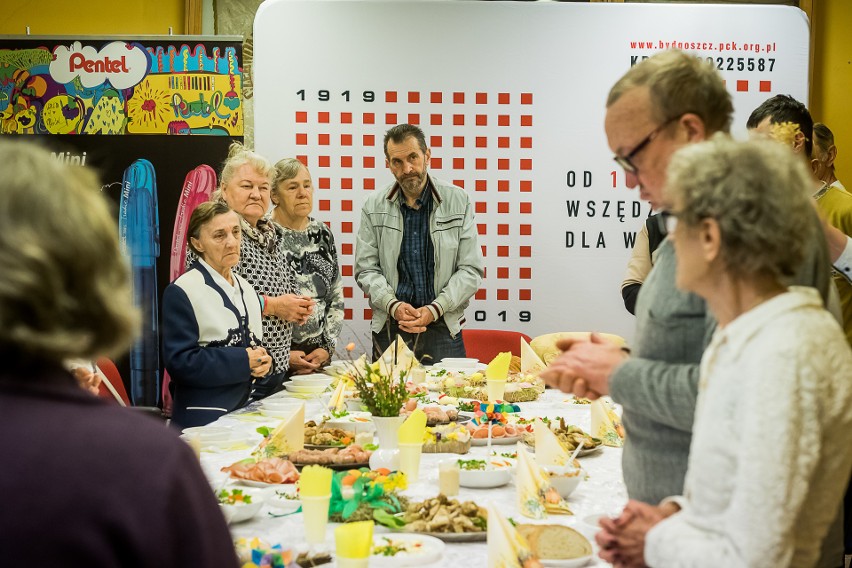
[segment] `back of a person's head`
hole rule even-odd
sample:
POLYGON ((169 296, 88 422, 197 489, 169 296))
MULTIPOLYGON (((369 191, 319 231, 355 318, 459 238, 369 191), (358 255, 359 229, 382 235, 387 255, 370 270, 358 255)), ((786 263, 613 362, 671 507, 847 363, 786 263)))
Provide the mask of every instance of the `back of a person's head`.
POLYGON ((765 119, 769 118, 769 124, 780 124, 789 123, 798 126, 804 136, 804 143, 805 157, 811 158, 813 149, 813 121, 810 113, 804 104, 789 95, 776 95, 766 100, 751 113, 746 124, 748 129, 757 128, 765 119))
POLYGON ((667 50, 656 54, 630 68, 615 84, 610 90, 607 101, 607 108, 613 104, 627 92, 640 87, 648 88, 654 108, 655 117, 659 123, 693 112, 702 119, 708 136, 718 132, 729 132, 733 116, 732 98, 714 65, 705 59, 691 55, 679 50, 667 50))
POLYGON ((726 135, 717 134, 711 140, 683 147, 674 154, 668 168, 667 195, 677 204, 679 220, 689 226, 694 226, 704 219, 713 218, 719 223, 722 243, 722 254, 729 272, 740 275, 770 274, 776 277, 793 275, 816 231, 810 195, 809 173, 804 164, 787 146, 766 137, 737 142, 726 135))
POLYGON ((823 123, 818 122, 813 124, 813 134, 814 152, 815 158, 818 153, 819 157, 823 157, 830 151, 831 147, 835 145, 834 135, 828 126, 823 123))
POLYGON ((119 248, 117 226, 93 173, 86 168, 66 165, 52 159, 49 153, 29 142, 8 139, 0 141, 0 252, 0 349, 6 366, 33 360, 59 362, 71 358, 92 358, 99 355, 116 355, 130 344, 135 327, 136 313, 131 304, 128 268, 119 248))

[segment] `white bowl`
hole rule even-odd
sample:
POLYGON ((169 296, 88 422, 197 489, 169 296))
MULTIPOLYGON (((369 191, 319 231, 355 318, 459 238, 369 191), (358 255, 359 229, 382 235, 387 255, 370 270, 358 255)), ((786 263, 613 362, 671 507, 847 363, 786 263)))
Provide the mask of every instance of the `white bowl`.
POLYGON ((375 431, 375 425, 370 418, 371 416, 369 412, 356 411, 354 412, 350 411, 349 415, 339 418, 332 418, 325 423, 325 427, 336 428, 357 433, 362 432, 371 432, 375 431), (357 418, 361 420, 353 420, 357 418))
POLYGON ((512 479, 513 468, 507 467, 495 467, 494 469, 488 470, 472 470, 460 469, 459 474, 459 485, 471 488, 490 488, 499 487, 508 484, 512 479))
POLYGON ((329 386, 335 379, 325 374, 311 374, 309 375, 295 375, 291 377, 290 382, 292 384, 304 386, 317 386, 322 385, 325 387, 329 386))
POLYGON ((308 384, 309 385, 301 384, 295 384, 291 382, 288 382, 283 385, 287 391, 300 394, 320 394, 325 391, 327 385, 319 384, 320 385, 308 384))
POLYGON ((187 438, 196 437, 203 445, 210 442, 221 442, 229 440, 232 436, 232 432, 229 428, 218 426, 204 426, 200 427, 195 427, 185 428, 181 433, 187 438))
POLYGON ((240 487, 245 495, 251 496, 252 502, 248 504, 239 504, 231 505, 219 503, 220 509, 228 524, 232 524, 242 522, 253 518, 260 510, 265 502, 266 493, 263 491, 245 489, 240 487))
POLYGON ((301 500, 297 498, 295 499, 288 499, 283 495, 296 495, 296 489, 295 485, 283 485, 280 489, 277 488, 268 493, 266 497, 266 505, 279 511, 279 514, 294 512, 301 506, 301 500))
POLYGON ((444 358, 439 363, 440 367, 461 369, 468 368, 475 368, 479 364, 479 360, 474 358, 444 358))
POLYGON ((351 399, 346 399, 345 403, 346 409, 350 412, 357 412, 362 411, 362 402, 360 398, 353 398, 351 399))
POLYGON ((583 470, 570 466, 543 466, 542 468, 546 473, 551 486, 556 490, 563 499, 567 499, 570 494, 575 490, 582 480, 583 470))

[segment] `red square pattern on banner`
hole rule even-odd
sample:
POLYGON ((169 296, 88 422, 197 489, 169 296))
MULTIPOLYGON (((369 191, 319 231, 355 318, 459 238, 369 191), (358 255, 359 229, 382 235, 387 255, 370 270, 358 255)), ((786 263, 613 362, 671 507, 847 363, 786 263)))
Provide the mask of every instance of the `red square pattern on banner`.
POLYGON ((760 81, 759 84, 759 91, 762 92, 771 92, 772 87, 771 86, 771 81, 760 81))
POLYGON ((739 92, 747 92, 748 90, 749 84, 748 80, 737 80, 736 85, 736 90, 739 92))
POLYGON ((485 245, 481 245, 481 249, 483 257, 486 257, 487 255, 487 248, 485 245))
POLYGON ((309 163, 308 158, 306 155, 297 155, 296 158, 298 160, 306 167, 309 167, 309 163))
MULTIPOLYGON (((485 199, 474 200, 475 214, 484 216, 477 226, 483 258, 487 251, 486 242, 496 247, 497 258, 509 259, 513 245, 518 246, 516 259, 532 258, 532 245, 511 242, 531 237, 533 224, 519 224, 508 216, 516 211, 523 215, 532 215, 532 201, 520 198, 519 194, 532 192, 533 159, 516 151, 533 149, 533 136, 482 135, 484 128, 474 135, 473 127, 498 126, 502 127, 531 128, 534 122, 532 93, 468 92, 426 92, 404 91, 385 91, 385 103, 404 104, 393 108, 370 107, 337 113, 324 111, 314 113, 302 111, 295 112, 296 123, 304 125, 296 135, 297 145, 308 148, 316 135, 317 146, 323 146, 324 154, 317 156, 298 156, 306 165, 309 158, 321 168, 330 168, 332 159, 338 161, 342 169, 382 170, 378 174, 384 177, 386 164, 376 162, 382 157, 381 140, 376 140, 378 134, 358 132, 353 120, 359 113, 362 125, 376 125, 376 111, 383 114, 384 126, 392 126, 404 119, 415 125, 423 121, 437 129, 439 133, 429 135, 430 148, 445 155, 431 157, 430 169, 442 170, 443 159, 451 160, 452 170, 445 172, 447 178, 460 177, 452 182, 462 188, 467 185, 485 199), (354 136, 360 135, 363 149, 360 164, 355 164, 356 157, 341 149, 352 146, 354 136), (520 180, 498 179, 493 175, 500 171, 523 173, 520 180), (343 129, 317 132, 318 126, 331 124, 338 117, 343 129), (488 148, 502 150, 516 149, 512 154, 502 153, 484 155, 488 148), (331 136, 340 132, 340 147, 335 151, 331 136), (501 105, 499 113, 489 113, 488 103, 501 105), (443 153, 443 136, 450 136, 451 146, 443 153), (501 192, 501 201, 488 196, 488 190, 501 192), (523 111, 508 105, 528 105, 523 111), (313 126, 308 123, 314 116, 317 120, 313 126), (456 105, 452 111, 444 103, 456 105), (472 168, 465 170, 465 159, 472 168)), ((362 201, 338 197, 318 200, 319 211, 341 211, 353 220, 341 223, 341 237, 354 231, 353 214, 362 201)), ((487 278, 475 296, 479 300, 492 299, 530 301, 531 289, 497 288, 487 278)), ((316 186, 323 191, 333 187, 352 191, 354 182, 361 181, 360 190, 376 190, 376 178, 339 178, 319 177, 316 186)), ((512 268, 487 264, 494 275, 507 284, 513 283, 512 268)), ((531 267, 522 263, 518 268, 518 280, 531 280, 531 267)), ((341 242, 341 255, 354 256, 354 244, 341 242)), ((771 81, 760 81, 760 92, 771 92, 771 81)), ((351 278, 353 266, 341 265, 343 276, 351 278)), ((344 296, 352 299, 355 287, 344 286, 344 296)), ((747 81, 737 84, 739 90, 748 90, 747 81)), ((346 319, 353 319, 353 308, 346 310, 346 319)), ((371 310, 363 309, 363 317, 370 320, 371 310)), ((363 306, 354 305, 359 312, 363 306)), ((348 175, 361 173, 355 170, 348 175)))
POLYGON ((348 308, 344 308, 344 320, 352 320, 353 318, 353 310, 348 308))
POLYGON ((370 321, 372 318, 372 309, 366 307, 363 311, 363 316, 365 321, 370 321))

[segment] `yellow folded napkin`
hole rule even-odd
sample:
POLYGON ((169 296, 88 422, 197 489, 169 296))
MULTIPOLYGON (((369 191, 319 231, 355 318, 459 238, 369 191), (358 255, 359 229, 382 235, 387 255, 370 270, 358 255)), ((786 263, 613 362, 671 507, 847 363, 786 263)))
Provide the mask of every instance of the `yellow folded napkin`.
POLYGON ((299 482, 299 492, 302 497, 324 497, 330 495, 331 489, 333 470, 320 466, 310 465, 303 468, 299 482))
POLYGON ((597 399, 590 404, 591 414, 591 435, 602 440, 604 445, 615 447, 620 447, 623 445, 624 431, 621 421, 610 402, 604 399, 597 399))
POLYGON ((525 516, 535 519, 544 519, 548 513, 573 515, 567 503, 550 484, 541 468, 536 464, 533 458, 522 445, 518 444, 517 451, 518 457, 516 481, 519 511, 525 516))
POLYGON ((411 414, 403 423, 399 428, 397 433, 398 437, 399 444, 413 444, 422 443, 427 423, 427 416, 420 408, 416 408, 411 414))
POLYGON ((400 336, 397 336, 395 341, 389 346, 378 360, 379 370, 383 376, 391 376, 397 380, 402 375, 408 376, 412 367, 418 364, 414 354, 405 343, 400 336))
POLYGON ((512 356, 512 352, 501 352, 487 365, 486 372, 486 380, 506 380, 507 378, 512 356))
POLYGON ((345 377, 340 377, 338 380, 337 385, 330 398, 328 404, 328 409, 338 411, 343 409, 345 405, 345 391, 350 381, 345 377))
POLYGON ((373 539, 374 521, 360 521, 358 522, 346 523, 336 527, 334 531, 336 550, 337 557, 355 559, 368 558, 371 554, 373 539))
POLYGON ((527 560, 534 557, 527 542, 505 517, 500 512, 496 507, 490 506, 488 512, 487 537, 487 546, 488 566, 498 568, 521 568, 527 560))
POLYGON ((528 374, 537 375, 546 368, 546 366, 539 356, 535 352, 522 336, 520 340, 521 345, 520 349, 521 353, 521 363, 520 370, 522 374, 528 374))
POLYGON ((568 462, 570 456, 554 434, 547 425, 537 418, 534 423, 535 447, 535 462, 540 466, 565 466, 568 462))
POLYGON ((286 456, 293 452, 299 451, 304 449, 304 428, 305 422, 304 418, 305 410, 305 406, 303 402, 297 411, 292 415, 281 423, 269 436, 267 440, 253 452, 253 455, 261 455, 267 457, 275 457, 286 456))

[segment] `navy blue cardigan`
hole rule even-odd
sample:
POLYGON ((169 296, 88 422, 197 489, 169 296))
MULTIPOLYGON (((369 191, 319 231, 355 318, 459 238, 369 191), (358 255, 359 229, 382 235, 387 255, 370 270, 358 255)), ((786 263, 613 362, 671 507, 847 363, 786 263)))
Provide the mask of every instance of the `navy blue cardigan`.
POLYGON ((262 301, 249 283, 233 272, 234 282, 240 286, 243 300, 248 316, 245 323, 227 295, 216 283, 208 271, 196 261, 187 272, 166 288, 163 298, 163 351, 165 364, 174 385, 173 422, 182 427, 204 425, 245 404, 251 392, 252 379, 246 347, 261 344, 262 332, 262 301))

